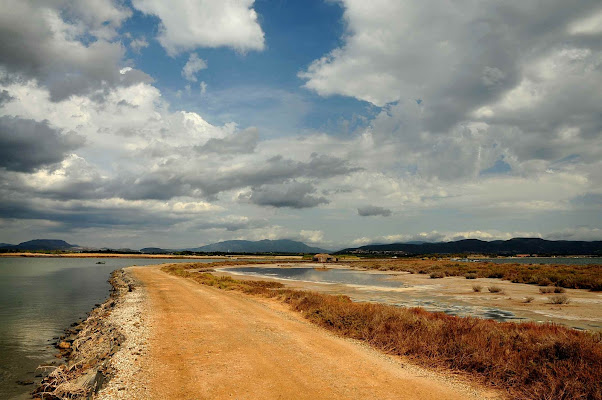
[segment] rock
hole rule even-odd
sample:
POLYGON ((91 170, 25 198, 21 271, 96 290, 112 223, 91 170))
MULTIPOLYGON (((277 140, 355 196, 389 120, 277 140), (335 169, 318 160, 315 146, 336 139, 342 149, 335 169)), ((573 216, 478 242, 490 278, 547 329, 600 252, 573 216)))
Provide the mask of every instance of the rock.
POLYGON ((71 345, 71 344, 65 341, 63 341, 59 343, 57 347, 60 349, 70 349, 71 345))

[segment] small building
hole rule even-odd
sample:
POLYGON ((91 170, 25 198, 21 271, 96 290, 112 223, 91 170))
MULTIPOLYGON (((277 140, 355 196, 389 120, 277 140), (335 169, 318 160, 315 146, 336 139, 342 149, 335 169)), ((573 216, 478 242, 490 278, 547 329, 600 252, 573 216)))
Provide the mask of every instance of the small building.
POLYGON ((313 261, 318 262, 324 263, 331 262, 337 262, 338 260, 338 258, 328 254, 322 253, 321 254, 317 254, 313 256, 313 261))

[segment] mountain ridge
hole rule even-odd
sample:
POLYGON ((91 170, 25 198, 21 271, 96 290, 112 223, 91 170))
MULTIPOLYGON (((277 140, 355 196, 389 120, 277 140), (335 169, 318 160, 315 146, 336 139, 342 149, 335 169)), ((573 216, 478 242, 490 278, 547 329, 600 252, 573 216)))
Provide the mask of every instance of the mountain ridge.
POLYGON ((194 248, 189 248, 184 250, 198 252, 214 252, 235 253, 239 252, 250 253, 268 253, 272 252, 289 253, 323 253, 329 251, 321 248, 309 246, 302 242, 285 239, 271 240, 265 239, 260 241, 237 240, 231 240, 214 243, 207 245, 194 248))
POLYGON ((478 239, 466 239, 455 241, 417 244, 405 243, 398 243, 374 245, 368 245, 355 248, 348 248, 335 252, 339 254, 352 253, 358 254, 367 253, 395 253, 411 255, 432 254, 453 254, 472 253, 505 255, 528 254, 563 255, 602 255, 602 241, 569 241, 563 240, 555 241, 537 238, 513 238, 508 240, 485 241, 478 239))

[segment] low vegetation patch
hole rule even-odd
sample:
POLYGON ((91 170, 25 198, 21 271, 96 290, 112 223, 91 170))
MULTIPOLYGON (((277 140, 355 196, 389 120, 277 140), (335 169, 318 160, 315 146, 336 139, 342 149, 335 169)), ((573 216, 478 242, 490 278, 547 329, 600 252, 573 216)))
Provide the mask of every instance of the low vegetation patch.
POLYGON ((594 291, 602 291, 602 265, 560 265, 507 263, 509 264, 497 264, 489 262, 453 262, 442 260, 393 259, 384 259, 380 260, 364 260, 345 263, 351 266, 355 267, 385 271, 404 271, 412 273, 429 274, 443 274, 443 276, 469 276, 477 278, 497 278, 507 280, 516 283, 523 283, 544 286, 551 285, 566 288, 586 289, 594 291))
POLYGON ((482 286, 480 285, 473 285, 472 288, 473 291, 476 292, 481 292, 482 290, 482 286))
POLYGON ((551 304, 559 304, 557 305, 563 304, 567 304, 571 301, 570 300, 567 295, 557 295, 549 297, 549 300, 551 304))
POLYGON ((530 303, 534 301, 532 300, 536 299, 532 296, 527 296, 529 297, 525 297, 524 302, 526 303, 530 303))
POLYGON ((503 289, 497 286, 490 286, 489 288, 488 286, 488 291, 491 293, 504 293, 503 289))
POLYGON ((407 357, 423 365, 443 367, 471 373, 485 383, 504 388, 515 398, 557 400, 579 399, 602 400, 602 335, 574 330, 551 324, 497 322, 478 318, 449 316, 443 313, 432 313, 420 308, 404 308, 374 303, 354 303, 346 296, 334 296, 305 291, 286 289, 278 282, 237 280, 227 277, 218 277, 194 269, 212 267, 207 265, 189 265, 175 264, 162 269, 167 272, 192 279, 200 283, 228 290, 235 290, 278 299, 290 305, 292 309, 301 312, 309 320, 340 335, 363 341, 387 353, 407 357))

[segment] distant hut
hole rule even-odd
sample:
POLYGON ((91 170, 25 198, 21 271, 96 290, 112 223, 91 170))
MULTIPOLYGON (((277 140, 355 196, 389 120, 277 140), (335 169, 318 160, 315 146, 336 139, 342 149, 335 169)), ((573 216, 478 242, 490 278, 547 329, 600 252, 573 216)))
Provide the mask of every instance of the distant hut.
POLYGON ((324 263, 331 262, 337 262, 338 258, 333 256, 329 254, 321 253, 322 254, 317 254, 313 256, 313 261, 316 262, 324 263))

